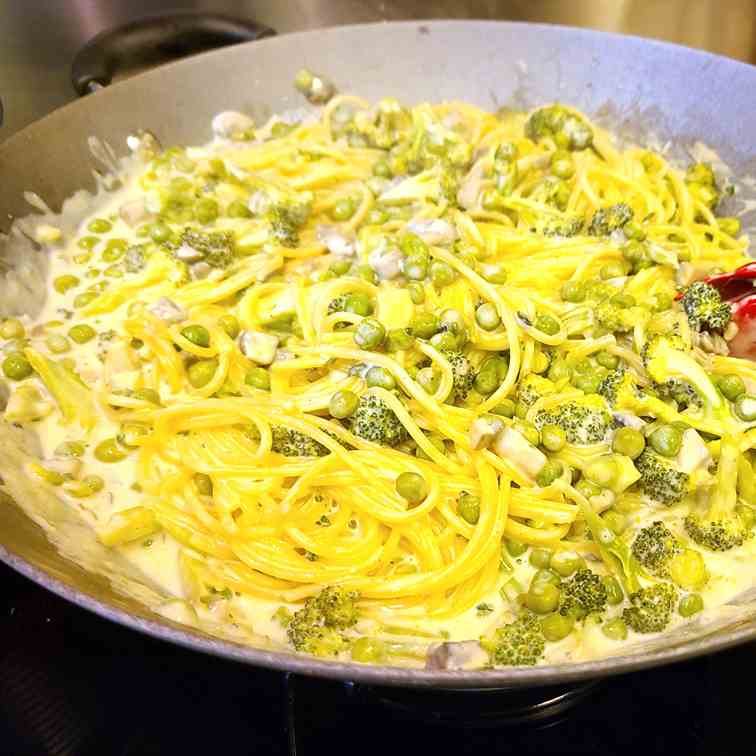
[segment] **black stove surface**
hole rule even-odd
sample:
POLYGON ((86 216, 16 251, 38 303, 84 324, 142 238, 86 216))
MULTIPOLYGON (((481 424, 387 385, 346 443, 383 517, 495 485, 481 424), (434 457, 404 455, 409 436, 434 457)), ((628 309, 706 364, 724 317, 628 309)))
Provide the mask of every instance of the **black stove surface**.
POLYGON ((494 693, 440 694, 373 688, 300 677, 252 668, 177 648, 105 621, 61 600, 0 564, 0 756, 145 756, 225 754, 363 756, 371 754, 427 754, 505 752, 521 755, 586 754, 648 756, 652 754, 719 755, 756 753, 753 685, 756 645, 748 645, 713 656, 656 670, 623 676, 566 695, 564 690, 540 692, 552 704, 533 710, 529 694, 494 693))

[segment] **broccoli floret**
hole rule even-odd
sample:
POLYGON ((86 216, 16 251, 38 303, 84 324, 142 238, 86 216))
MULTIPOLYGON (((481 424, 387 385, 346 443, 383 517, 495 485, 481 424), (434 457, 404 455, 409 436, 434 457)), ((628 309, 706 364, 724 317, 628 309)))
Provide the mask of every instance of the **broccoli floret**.
POLYGON ((693 387, 684 380, 671 378, 663 383, 655 383, 653 387, 660 398, 666 401, 671 400, 677 403, 679 409, 692 408, 703 408, 703 401, 693 387))
POLYGON ((412 126, 411 113, 394 98, 386 98, 378 102, 374 110, 359 111, 355 116, 351 128, 352 132, 362 136, 369 146, 387 150, 393 147, 402 139, 406 138, 412 126))
POLYGON ((343 631, 353 627, 360 617, 355 603, 359 597, 359 593, 346 591, 337 587, 327 587, 318 594, 306 600, 303 608, 294 613, 287 625, 287 635, 292 645, 296 650, 321 656, 329 656, 336 655, 349 647, 349 641, 343 631))
POLYGON ((609 300, 601 301, 595 308, 594 313, 595 321, 607 331, 614 332, 624 333, 632 330, 638 320, 638 308, 623 308, 609 300))
POLYGON ((556 389, 553 382, 538 375, 531 373, 526 376, 519 384, 517 392, 517 400, 529 408, 540 398, 554 393, 556 389))
POLYGON ((663 631, 668 624, 677 599, 677 591, 671 583, 661 582, 642 589, 630 595, 629 599, 632 605, 624 610, 622 616, 627 625, 635 631, 641 633, 650 633, 663 631))
POLYGON ((639 490, 656 502, 665 506, 669 506, 680 501, 688 492, 690 487, 690 476, 676 467, 671 459, 660 456, 647 447, 635 461, 635 466, 641 476, 637 483, 639 490))
POLYGON ((584 229, 584 219, 580 216, 572 216, 566 218, 554 219, 547 221, 541 230, 541 233, 546 236, 572 237, 581 233, 584 229))
POLYGON ((590 147, 593 142, 593 134, 589 126, 577 115, 569 112, 562 106, 556 104, 538 109, 531 114, 525 124, 525 135, 534 142, 548 136, 554 139, 558 146, 571 150, 582 150, 590 147))
POLYGON ((323 445, 306 435, 298 431, 286 428, 282 426, 272 426, 272 450, 289 457, 310 456, 326 456, 330 451, 323 445))
POLYGON ((732 314, 730 302, 723 301, 719 292, 716 288, 703 281, 698 281, 691 284, 686 290, 681 300, 681 304, 686 314, 691 328, 699 332, 706 331, 723 332, 730 322, 732 314))
POLYGON ((125 253, 123 260, 126 271, 130 273, 137 273, 144 269, 146 262, 145 250, 143 246, 139 245, 129 246, 125 253))
POLYGON ((605 208, 601 208, 594 213, 588 228, 588 234, 594 236, 609 236, 613 231, 621 229, 634 217, 633 211, 626 203, 618 203, 605 208))
POLYGON ((570 401, 552 409, 539 411, 535 416, 534 423, 539 430, 548 425, 556 425, 564 430, 567 441, 572 444, 588 445, 604 441, 611 427, 612 418, 603 399, 595 396, 579 401, 570 401))
POLYGON ((644 568, 651 574, 660 578, 667 578, 669 574, 669 565, 672 559, 682 551, 682 546, 678 540, 664 523, 660 521, 655 521, 651 524, 639 530, 632 544, 632 554, 644 568))
POLYGON ((533 614, 524 614, 513 622, 502 626, 497 629, 493 639, 482 639, 481 644, 489 654, 492 665, 497 666, 532 666, 538 663, 543 657, 545 649, 545 640, 539 620, 533 614))
POLYGON ((443 351, 443 356, 447 359, 451 366, 453 374, 453 385, 450 400, 464 400, 468 395, 472 388, 475 377, 475 372, 470 362, 461 352, 455 351, 443 351))
POLYGON ((179 249, 184 245, 194 250, 202 256, 202 261, 215 268, 226 268, 235 260, 235 246, 233 234, 229 232, 213 232, 207 233, 189 229, 185 229, 180 238, 179 249))
POLYGON ((700 545, 715 551, 725 551, 743 544, 746 539, 750 537, 751 533, 749 528, 736 511, 738 495, 737 490, 738 460, 740 452, 737 438, 726 436, 721 439, 720 454, 713 492, 710 496, 708 510, 704 516, 691 512, 685 519, 685 528, 690 538, 700 545))
POLYGON ((256 215, 265 217, 269 225, 271 238, 283 246, 294 247, 299 243, 298 231, 307 221, 311 213, 312 203, 312 194, 308 192, 296 192, 284 184, 256 179, 253 185, 254 190, 249 204, 250 208, 256 215))
POLYGON ((690 166, 686 173, 685 180, 689 190, 693 195, 697 199, 704 204, 710 209, 714 209, 720 200, 720 193, 713 170, 710 164, 706 163, 697 163, 690 166))
POLYGON ((576 571, 571 579, 562 585, 560 613, 564 615, 572 614, 581 617, 593 612, 601 612, 605 610, 608 596, 606 587, 600 576, 588 569, 584 568, 576 571))
POLYGON ((370 394, 363 394, 360 399, 357 409, 349 419, 349 427, 352 433, 368 441, 388 446, 395 447, 407 438, 406 430, 395 414, 380 398, 370 394))
POLYGON ((297 211, 286 207, 282 205, 273 205, 269 210, 267 214, 267 219, 270 226, 270 231, 271 237, 281 245, 287 247, 296 247, 299 242, 299 235, 298 231, 301 224, 296 220, 299 216, 297 211))

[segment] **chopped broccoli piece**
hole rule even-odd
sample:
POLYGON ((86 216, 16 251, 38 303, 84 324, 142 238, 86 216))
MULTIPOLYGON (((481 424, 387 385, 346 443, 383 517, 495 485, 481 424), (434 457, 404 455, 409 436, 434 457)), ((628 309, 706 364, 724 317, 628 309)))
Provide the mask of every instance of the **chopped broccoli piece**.
POLYGON ((517 400, 529 408, 539 399, 554 393, 556 389, 553 382, 538 375, 531 373, 526 376, 519 384, 517 394, 517 400))
POLYGON ((560 613, 564 615, 572 614, 581 617, 593 612, 601 612, 605 610, 607 602, 607 590, 605 584, 598 575, 587 568, 583 568, 576 571, 571 579, 562 585, 560 613))
POLYGON ((703 281, 698 281, 691 284, 686 290, 681 300, 681 304, 686 314, 691 328, 699 332, 704 331, 723 332, 730 322, 732 315, 730 302, 723 301, 719 292, 716 288, 703 281))
POLYGON ((618 203, 605 208, 601 208, 595 212, 590 222, 587 233, 593 236, 609 236, 613 231, 621 229, 634 217, 633 211, 629 206, 624 203, 618 203))
POLYGON ((296 611, 287 624, 287 635, 293 647, 297 650, 320 656, 333 656, 349 648, 349 641, 343 632, 354 626, 360 617, 355 603, 359 597, 359 593, 346 591, 337 587, 327 587, 318 594, 306 600, 303 608, 296 611))
POLYGON ((721 194, 717 185, 715 175, 710 164, 706 163, 696 163, 689 167, 686 173, 685 180, 689 190, 695 198, 704 204, 710 209, 714 209, 719 202, 721 194))
POLYGON ((143 270, 146 264, 145 250, 143 245, 135 245, 129 247, 125 252, 123 260, 126 271, 130 273, 137 273, 143 270))
POLYGON ((638 321, 639 311, 639 307, 623 308, 609 300, 604 300, 597 305, 594 310, 595 321, 607 331, 614 332, 625 333, 632 330, 635 325, 638 321))
POLYGON ((566 218, 553 219, 546 222, 540 232, 546 236, 572 237, 580 234, 584 229, 585 224, 584 219, 580 216, 571 216, 566 218))
POLYGON ((682 551, 682 546, 678 540, 664 523, 658 520, 639 530, 632 544, 632 554, 644 568, 651 574, 660 578, 667 578, 669 574, 669 565, 672 559, 682 551))
POLYGON ((288 247, 296 247, 299 242, 299 236, 298 231, 301 224, 297 220, 299 216, 298 211, 286 207, 282 205, 272 205, 267 214, 267 218, 270 225, 270 232, 273 239, 283 246, 288 247))
POLYGON ((635 461, 635 466, 641 476, 637 483, 639 490, 645 494, 651 499, 665 506, 669 506, 680 501, 689 492, 690 478, 688 474, 679 470, 671 459, 659 455, 647 447, 635 461))
POLYGON ((369 146, 386 150, 391 148, 407 137, 412 125, 412 120, 410 112, 401 106, 399 102, 392 98, 386 98, 378 102, 376 108, 371 111, 366 110, 358 112, 353 119, 350 130, 364 138, 369 146))
POLYGON ((629 598, 632 606, 624 610, 622 616, 627 625, 638 633, 648 633, 659 632, 665 629, 669 622, 677 599, 677 591, 671 583, 663 582, 654 584, 631 594, 629 598))
POLYGON ((272 450, 289 457, 308 456, 326 456, 330 451, 323 445, 306 435, 298 431, 279 426, 272 426, 272 450))
POLYGON ((482 639, 481 644, 488 653, 492 664, 496 666, 532 666, 538 663, 543 657, 545 649, 545 640, 539 620, 533 614, 523 614, 513 622, 502 626, 497 629, 493 639, 482 639))
POLYGON ((360 399, 357 409, 349 419, 349 427, 352 433, 368 441, 392 447, 396 446, 407 438, 407 432, 393 411, 378 397, 371 394, 363 394, 360 399))
POLYGON ((589 396, 582 400, 566 402, 550 410, 541 410, 536 414, 534 422, 539 430, 546 425, 556 425, 564 430, 567 441, 572 444, 588 445, 603 442, 611 428, 612 419, 604 399, 594 396, 589 396))
POLYGON ((226 232, 202 232, 186 228, 180 237, 179 248, 185 245, 202 255, 202 261, 215 268, 226 268, 235 260, 235 246, 233 234, 226 232))
POLYGON ((572 150, 582 150, 590 147, 593 142, 593 134, 589 126, 578 116, 568 111, 562 106, 557 104, 537 109, 531 114, 525 124, 525 135, 534 142, 548 136, 553 138, 559 146, 572 150))
POLYGON ((710 496, 708 510, 704 516, 691 512, 685 519, 685 528, 689 536, 698 544, 714 551, 725 551, 743 544, 751 534, 750 529, 736 511, 738 495, 737 490, 738 460, 740 453, 738 441, 735 437, 726 436, 721 439, 720 454, 713 492, 710 496))
POLYGON ((475 377, 475 372, 469 361, 461 352, 455 351, 444 351, 443 355, 449 362, 451 366, 453 374, 453 385, 450 400, 464 400, 468 395, 472 388, 475 377))
POLYGON ((297 192, 282 183, 267 181, 257 178, 253 184, 254 191, 249 204, 250 208, 256 215, 264 217, 269 223, 271 238, 283 246, 292 247, 296 246, 299 240, 298 233, 300 228, 306 223, 310 216, 312 205, 312 194, 308 192, 297 192))

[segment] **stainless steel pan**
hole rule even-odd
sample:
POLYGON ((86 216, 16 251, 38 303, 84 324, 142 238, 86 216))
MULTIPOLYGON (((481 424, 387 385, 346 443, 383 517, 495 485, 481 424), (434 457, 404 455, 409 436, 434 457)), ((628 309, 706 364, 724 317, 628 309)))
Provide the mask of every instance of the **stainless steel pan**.
MULTIPOLYGON (((0 146, 0 230, 7 231, 12 218, 30 213, 23 192, 33 191, 54 207, 80 187, 92 187, 93 162, 87 137, 96 136, 124 154, 126 136, 144 127, 154 132, 163 144, 204 142, 208 138, 211 115, 226 109, 245 110, 258 119, 304 104, 290 85, 296 71, 304 66, 332 77, 341 91, 352 91, 372 100, 390 94, 406 101, 464 99, 489 109, 509 104, 524 107, 555 100, 566 101, 639 140, 650 134, 658 145, 670 140, 681 146, 700 140, 714 148, 738 175, 756 174, 756 68, 681 47, 632 38, 557 27, 484 22, 412 22, 336 28, 265 39, 190 58, 103 89, 56 112, 19 133, 0 146)), ((0 501, 0 560, 47 588, 96 613, 174 643, 252 664, 316 675, 396 685, 453 688, 531 686, 598 677, 658 665, 721 649, 756 637, 756 621, 746 619, 709 634, 700 634, 687 641, 641 654, 566 666, 467 672, 420 671, 327 662, 283 652, 256 649, 213 638, 164 619, 112 586, 111 581, 63 557, 19 507, 0 501)))

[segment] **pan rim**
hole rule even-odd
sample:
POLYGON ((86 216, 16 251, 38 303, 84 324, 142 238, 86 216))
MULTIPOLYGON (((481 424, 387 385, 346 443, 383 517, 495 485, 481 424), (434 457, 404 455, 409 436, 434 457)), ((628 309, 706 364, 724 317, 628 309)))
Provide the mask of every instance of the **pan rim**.
MULTIPOLYGON (((294 652, 266 650, 244 645, 194 632, 168 620, 150 619, 109 604, 80 589, 76 589, 0 544, 0 561, 62 598, 101 617, 160 640, 167 641, 186 648, 244 663, 292 673, 381 685, 456 689, 543 686, 618 675, 702 656, 756 639, 756 623, 657 651, 637 653, 584 662, 521 668, 504 668, 485 670, 436 671, 323 660, 294 652)), ((395 27, 447 31, 481 28, 529 28, 551 34, 567 34, 575 38, 602 38, 607 40, 630 41, 639 46, 672 50, 675 55, 693 56, 704 64, 724 66, 731 71, 741 71, 756 78, 756 66, 724 56, 661 40, 554 24, 488 20, 418 19, 400 21, 352 24, 299 31, 232 46, 292 44, 297 38, 319 34, 337 34, 374 29, 383 31, 395 27)), ((197 59, 211 61, 213 57, 228 54, 228 47, 169 63, 110 86, 96 96, 137 86, 148 77, 159 77, 166 69, 197 64, 197 59)), ((75 100, 16 132, 0 144, 0 152, 19 147, 34 134, 35 128, 80 106, 79 100, 75 100)))

